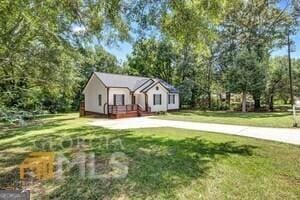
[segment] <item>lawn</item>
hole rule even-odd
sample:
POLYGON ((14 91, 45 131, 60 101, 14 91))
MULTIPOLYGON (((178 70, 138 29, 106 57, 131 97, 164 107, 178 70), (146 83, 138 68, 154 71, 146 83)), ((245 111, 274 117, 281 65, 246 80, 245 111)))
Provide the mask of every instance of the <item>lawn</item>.
POLYGON ((127 156, 121 161, 128 166, 128 175, 119 179, 92 179, 80 176, 78 167, 74 166, 69 171, 65 171, 65 180, 53 180, 31 185, 34 199, 300 199, 300 147, 292 145, 227 135, 169 128, 159 128, 128 130, 117 131, 86 125, 89 119, 77 118, 78 114, 68 114, 48 117, 22 128, 14 128, 0 127, 0 186, 5 187, 18 184, 18 166, 31 151, 54 151, 58 157, 59 153, 71 159, 78 151, 95 154, 97 162, 97 172, 106 173, 112 170, 112 166, 108 165, 112 153, 122 152, 127 156), (78 138, 90 141, 78 146, 78 138), (99 140, 99 138, 106 138, 106 140, 99 140))
MULTIPOLYGON (((175 120, 186 121, 201 122, 210 123, 227 124, 242 125, 264 127, 290 128, 293 127, 293 118, 291 113, 285 112, 259 112, 261 113, 253 112, 244 113, 238 112, 215 111, 211 111, 187 110, 181 110, 183 111, 168 113, 164 115, 156 116, 161 119, 175 120)), ((297 121, 300 127, 300 115, 297 116, 297 121)))

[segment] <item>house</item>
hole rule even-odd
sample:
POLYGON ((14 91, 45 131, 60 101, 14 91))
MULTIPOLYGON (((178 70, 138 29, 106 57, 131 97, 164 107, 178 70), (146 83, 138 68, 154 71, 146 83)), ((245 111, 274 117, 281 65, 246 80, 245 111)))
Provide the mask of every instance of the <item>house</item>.
POLYGON ((160 79, 134 76, 123 75, 106 73, 94 72, 88 81, 83 91, 85 98, 83 108, 85 114, 91 114, 104 115, 112 118, 129 117, 145 115, 152 113, 179 109, 179 94, 177 89, 171 85, 160 79))

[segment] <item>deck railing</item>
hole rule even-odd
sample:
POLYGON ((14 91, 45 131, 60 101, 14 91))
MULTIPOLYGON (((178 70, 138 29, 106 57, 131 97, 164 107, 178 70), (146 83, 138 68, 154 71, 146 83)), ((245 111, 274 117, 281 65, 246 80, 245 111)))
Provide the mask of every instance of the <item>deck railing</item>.
POLYGON ((125 113, 132 111, 137 111, 137 109, 138 109, 136 104, 130 104, 128 105, 110 105, 108 106, 108 110, 109 114, 125 113))
MULTIPOLYGON (((108 105, 108 113, 110 114, 125 113, 133 111, 144 111, 144 110, 140 105, 136 104, 130 104, 126 105, 108 105)), ((147 112, 151 112, 151 108, 149 106, 147 112)))

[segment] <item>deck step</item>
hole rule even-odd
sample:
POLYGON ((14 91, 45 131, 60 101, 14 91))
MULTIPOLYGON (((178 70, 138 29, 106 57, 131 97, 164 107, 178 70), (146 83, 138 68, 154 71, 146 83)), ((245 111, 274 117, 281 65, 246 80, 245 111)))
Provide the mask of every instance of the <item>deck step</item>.
POLYGON ((110 118, 114 119, 125 118, 133 117, 148 116, 153 115, 153 113, 144 111, 128 111, 126 112, 122 112, 114 114, 112 114, 111 113, 110 118))
POLYGON ((144 111, 140 111, 139 114, 139 116, 149 116, 153 115, 153 113, 144 111))
POLYGON ((111 118, 116 119, 122 118, 133 117, 138 117, 139 115, 137 111, 129 111, 131 112, 127 112, 114 114, 111 115, 111 118))

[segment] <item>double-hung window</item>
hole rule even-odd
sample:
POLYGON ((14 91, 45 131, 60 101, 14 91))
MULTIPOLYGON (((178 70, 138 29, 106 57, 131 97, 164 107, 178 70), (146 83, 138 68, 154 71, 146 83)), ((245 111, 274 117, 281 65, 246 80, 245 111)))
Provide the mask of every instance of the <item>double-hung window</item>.
POLYGON ((114 102, 114 105, 123 105, 121 106, 125 105, 124 99, 125 101, 125 95, 123 94, 114 94, 114 100, 113 98, 114 102))
POLYGON ((169 94, 168 97, 168 104, 175 104, 175 95, 173 94, 169 94))
POLYGON ((156 105, 161 105, 161 94, 154 94, 153 97, 153 104, 156 105))

